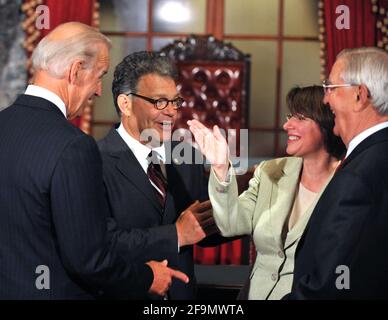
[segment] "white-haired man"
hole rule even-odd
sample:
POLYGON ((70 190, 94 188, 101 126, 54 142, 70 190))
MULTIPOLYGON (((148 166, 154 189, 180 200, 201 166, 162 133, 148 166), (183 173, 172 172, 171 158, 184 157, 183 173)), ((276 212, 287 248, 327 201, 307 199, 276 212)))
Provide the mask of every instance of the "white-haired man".
POLYGON ((178 271, 167 268, 167 261, 135 265, 119 257, 117 239, 126 232, 113 229, 108 231, 107 222, 109 211, 103 188, 101 160, 97 146, 93 139, 66 121, 81 113, 88 100, 101 94, 101 79, 109 67, 109 40, 94 29, 80 23, 73 22, 60 25, 40 42, 33 54, 34 80, 23 95, 19 96, 14 104, 0 113, 0 299, 90 299, 102 294, 117 297, 143 297, 148 291, 164 296, 174 276, 187 283, 187 276, 178 271))
POLYGON ((293 288, 289 298, 294 299, 387 299, 388 295, 388 126, 388 53, 375 48, 346 49, 339 54, 330 74, 329 81, 323 84, 325 95, 324 101, 329 104, 335 116, 334 134, 340 135, 347 148, 346 158, 316 205, 306 232, 297 249, 293 288))

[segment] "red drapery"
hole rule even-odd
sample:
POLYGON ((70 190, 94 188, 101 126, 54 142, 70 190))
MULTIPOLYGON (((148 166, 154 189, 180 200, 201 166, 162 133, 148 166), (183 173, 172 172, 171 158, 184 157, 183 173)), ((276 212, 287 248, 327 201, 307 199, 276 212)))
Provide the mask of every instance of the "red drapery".
MULTIPOLYGON (((50 10, 50 30, 42 29, 42 38, 47 34, 54 28, 60 24, 71 21, 76 21, 81 22, 88 25, 95 25, 94 13, 95 9, 95 0, 68 0, 64 1, 50 0, 44 0, 44 4, 48 6, 50 10)), ((90 124, 92 113, 91 106, 87 106, 84 110, 82 116, 72 120, 72 123, 82 129, 87 133, 90 133, 90 124)))
POLYGON ((235 240, 229 243, 225 243, 216 247, 212 247, 204 248, 198 246, 194 246, 194 259, 195 263, 202 264, 233 264, 238 265, 242 264, 242 240, 235 240))
MULTIPOLYGON (((98 2, 95 0, 68 0, 64 1, 52 0, 25 0, 21 9, 26 13, 26 18, 23 24, 26 35, 25 47, 29 55, 31 54, 34 48, 41 38, 48 34, 53 29, 61 23, 72 21, 76 21, 97 27, 98 25, 98 2), (49 29, 44 29, 38 30, 36 27, 36 8, 40 5, 46 5, 49 10, 49 29)), ((89 104, 84 110, 82 116, 72 121, 72 123, 79 127, 86 133, 90 133, 90 123, 92 115, 91 107, 89 104)))
POLYGON ((44 0, 43 4, 48 6, 50 13, 50 30, 42 29, 42 37, 49 33, 53 29, 60 24, 66 22, 72 21, 76 21, 84 23, 88 25, 94 25, 93 17, 95 6, 95 0, 68 0, 64 1, 52 0, 44 0))
POLYGON ((372 11, 373 3, 369 0, 323 0, 324 26, 324 46, 326 54, 325 57, 326 76, 328 75, 337 55, 342 49, 349 48, 354 48, 364 46, 377 46, 376 16, 372 11), (342 29, 338 28, 336 23, 343 11, 336 13, 336 9, 345 4, 349 9, 349 20, 350 22, 349 29, 342 29))

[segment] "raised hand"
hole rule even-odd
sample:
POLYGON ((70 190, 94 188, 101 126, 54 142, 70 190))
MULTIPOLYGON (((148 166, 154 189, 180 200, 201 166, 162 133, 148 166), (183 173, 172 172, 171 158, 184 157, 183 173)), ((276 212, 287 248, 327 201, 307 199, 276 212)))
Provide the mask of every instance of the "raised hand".
POLYGON ((229 150, 226 139, 222 135, 218 126, 214 126, 212 131, 197 120, 189 120, 187 123, 190 130, 193 134, 202 154, 206 157, 211 164, 215 172, 219 179, 225 180, 229 166, 229 150))
POLYGON ((185 274, 180 271, 172 269, 167 267, 168 262, 169 261, 165 260, 161 262, 151 261, 145 263, 150 266, 153 272, 154 278, 151 286, 148 293, 155 294, 161 296, 165 296, 171 285, 173 278, 176 278, 188 284, 189 280, 186 274, 185 274))

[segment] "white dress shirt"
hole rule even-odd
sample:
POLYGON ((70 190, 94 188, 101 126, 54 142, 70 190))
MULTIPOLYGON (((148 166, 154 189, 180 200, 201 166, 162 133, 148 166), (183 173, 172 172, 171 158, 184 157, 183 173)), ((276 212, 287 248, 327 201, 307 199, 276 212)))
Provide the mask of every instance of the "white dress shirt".
POLYGON ((63 101, 60 97, 51 91, 42 87, 34 85, 28 85, 27 90, 26 88, 25 94, 42 98, 51 102, 58 107, 67 119, 65 103, 63 101))
POLYGON ((371 127, 357 135, 350 141, 345 158, 347 158, 356 147, 365 139, 378 131, 388 127, 388 121, 381 123, 371 127))

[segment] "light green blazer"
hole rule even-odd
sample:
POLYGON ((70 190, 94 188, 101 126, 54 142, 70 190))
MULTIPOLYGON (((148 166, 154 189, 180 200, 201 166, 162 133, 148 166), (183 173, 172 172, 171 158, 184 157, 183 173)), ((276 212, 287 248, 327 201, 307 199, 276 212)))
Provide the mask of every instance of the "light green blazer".
POLYGON ((293 276, 295 250, 315 206, 323 189, 313 203, 290 231, 288 231, 288 217, 292 209, 302 167, 302 158, 286 157, 262 162, 255 171, 253 177, 249 183, 249 187, 239 198, 236 179, 233 173, 229 183, 219 181, 212 170, 209 181, 209 194, 216 223, 224 236, 251 235, 258 253, 250 275, 250 279, 242 291, 249 293, 241 298, 256 299, 280 299, 291 291, 293 276))

